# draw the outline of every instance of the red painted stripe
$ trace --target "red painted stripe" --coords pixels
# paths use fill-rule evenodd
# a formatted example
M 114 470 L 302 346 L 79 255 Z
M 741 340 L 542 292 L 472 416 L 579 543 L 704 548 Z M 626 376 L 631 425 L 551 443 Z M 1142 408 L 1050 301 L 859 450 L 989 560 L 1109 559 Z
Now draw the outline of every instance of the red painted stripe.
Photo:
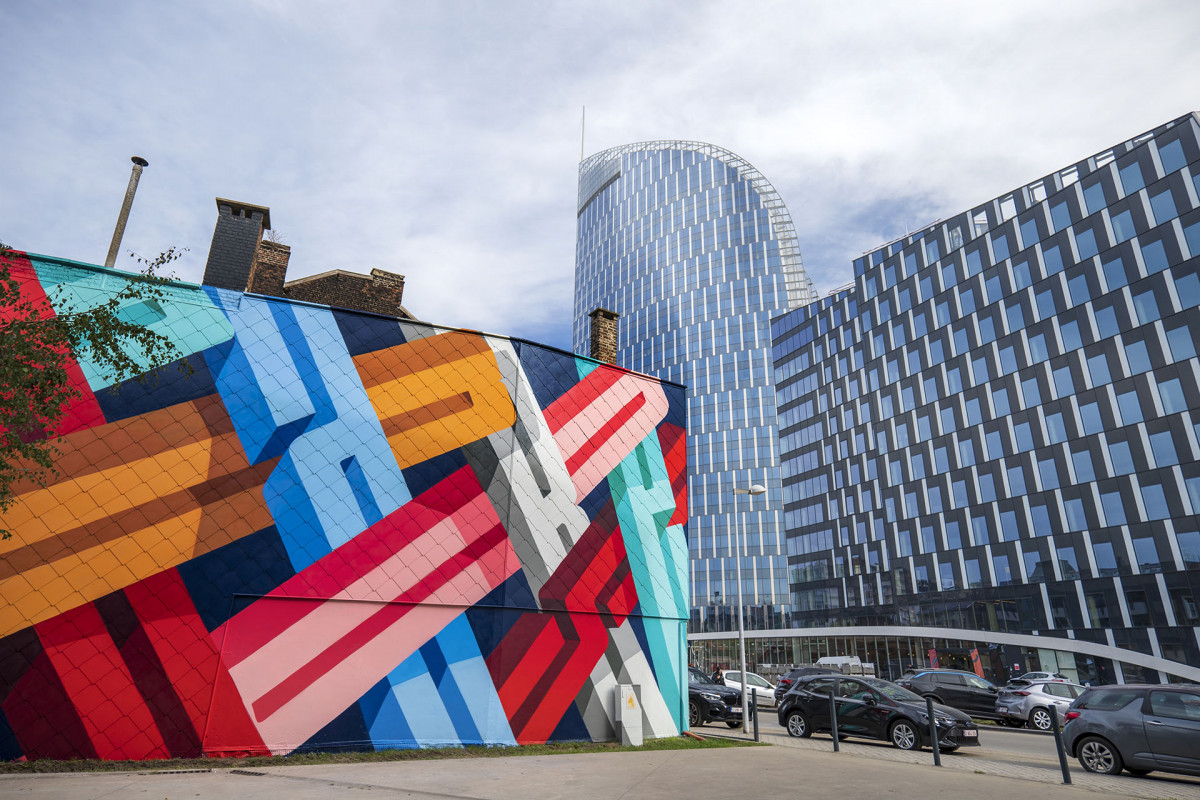
M 517 712 L 564 644 L 562 633 L 552 616 L 546 616 L 530 613 L 523 616 L 503 640 L 497 650 L 514 648 L 523 654 L 510 673 L 499 683 L 497 693 L 510 718 Z
M 134 760 L 169 758 L 170 754 L 159 732 L 154 719 L 126 666 L 101 617 L 92 604 L 86 604 L 37 625 L 36 629 L 50 661 L 86 729 L 99 759 Z
M 177 570 L 171 569 L 150 577 L 125 589 L 125 593 L 140 621 L 145 634 L 194 728 L 203 739 L 203 752 L 212 752 L 206 745 L 208 740 L 231 745 L 234 752 L 247 754 L 268 752 L 246 710 L 241 698 L 232 682 Z M 218 680 L 230 682 L 214 699 L 214 688 Z
M 72 432 L 105 424 L 106 420 L 78 362 L 67 354 L 63 361 L 69 385 L 79 393 L 67 403 L 56 430 L 47 434 L 64 435 Z M 41 318 L 55 317 L 55 312 L 26 253 L 16 251 L 10 251 L 0 257 L 0 264 L 7 268 L 11 277 L 18 282 L 20 299 L 31 304 Z M 14 308 L 0 306 L 0 323 L 15 319 Z
M 643 393 L 639 393 L 632 398 L 576 451 L 566 462 L 567 469 L 573 475 L 632 418 L 640 409 L 646 405 L 647 400 Z
M 617 383 L 626 373 L 620 370 L 610 369 L 601 367 L 594 370 L 555 401 L 544 411 L 543 415 L 552 434 L 556 433 L 583 410 Z
M 583 686 L 607 648 L 608 636 L 601 619 L 591 614 L 572 614 L 569 619 L 574 629 L 572 646 L 564 648 L 566 657 L 560 668 L 550 673 L 554 678 L 543 691 L 535 695 L 536 704 L 525 725 L 513 725 L 515 738 L 522 744 L 543 743 L 551 736 L 569 707 L 573 704 Z

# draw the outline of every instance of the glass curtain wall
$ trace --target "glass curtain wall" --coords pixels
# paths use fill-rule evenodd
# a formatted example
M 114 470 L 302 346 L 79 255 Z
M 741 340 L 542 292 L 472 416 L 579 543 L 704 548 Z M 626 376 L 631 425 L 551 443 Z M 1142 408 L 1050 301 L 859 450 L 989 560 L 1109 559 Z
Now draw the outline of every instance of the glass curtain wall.
M 962 214 L 879 248 L 856 261 L 854 288 L 785 315 L 773 323 L 793 620 L 801 627 L 900 626 L 1033 634 L 1054 638 L 1069 652 L 1071 640 L 1089 643 L 1079 651 L 1144 654 L 1160 660 L 1163 675 L 1192 674 L 1200 655 L 1200 370 L 1200 125 L 1191 114 Z
M 633 144 L 597 153 L 580 165 L 573 342 L 576 352 L 589 355 L 589 313 L 600 307 L 618 313 L 618 365 L 687 385 L 691 630 L 704 631 L 736 630 L 737 582 L 740 578 L 747 629 L 787 627 L 789 620 L 769 319 L 814 298 L 812 286 L 803 270 L 791 220 L 777 193 L 760 173 L 735 154 L 705 143 L 671 141 Z M 734 496 L 734 489 L 755 484 L 768 488 L 764 497 Z M 736 556 L 737 535 L 742 536 L 744 557 Z

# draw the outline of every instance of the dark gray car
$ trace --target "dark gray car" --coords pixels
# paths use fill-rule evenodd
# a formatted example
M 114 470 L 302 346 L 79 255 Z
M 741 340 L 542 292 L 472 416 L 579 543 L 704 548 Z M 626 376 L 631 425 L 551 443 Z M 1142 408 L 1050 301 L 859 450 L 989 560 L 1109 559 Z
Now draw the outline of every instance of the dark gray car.
M 1087 771 L 1115 774 L 1123 769 L 1135 775 L 1143 775 L 1154 770 L 1200 776 L 1200 685 L 1123 685 L 1090 688 L 1073 703 L 1065 715 L 1064 744 L 1071 755 L 1076 757 Z

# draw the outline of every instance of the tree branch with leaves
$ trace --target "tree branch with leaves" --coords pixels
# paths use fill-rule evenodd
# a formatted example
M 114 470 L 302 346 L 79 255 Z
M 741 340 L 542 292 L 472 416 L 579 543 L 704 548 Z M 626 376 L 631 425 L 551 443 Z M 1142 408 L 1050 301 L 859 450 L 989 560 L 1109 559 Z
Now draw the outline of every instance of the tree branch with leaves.
M 17 489 L 31 482 L 44 486 L 54 473 L 55 439 L 66 412 L 81 393 L 71 380 L 71 367 L 86 358 L 106 372 L 113 388 L 132 378 L 144 379 L 148 373 L 182 358 L 169 338 L 122 315 L 122 309 L 136 302 L 159 304 L 167 302 L 166 284 L 171 280 L 159 274 L 183 252 L 173 248 L 150 260 L 133 256 L 142 267 L 141 274 L 131 277 L 123 288 L 98 304 L 84 309 L 61 301 L 59 294 L 47 298 L 24 291 L 17 274 L 19 254 L 0 243 L 0 514 L 15 502 Z M 0 529 L 0 539 L 12 538 L 9 531 Z M 185 361 L 180 368 L 190 373 Z

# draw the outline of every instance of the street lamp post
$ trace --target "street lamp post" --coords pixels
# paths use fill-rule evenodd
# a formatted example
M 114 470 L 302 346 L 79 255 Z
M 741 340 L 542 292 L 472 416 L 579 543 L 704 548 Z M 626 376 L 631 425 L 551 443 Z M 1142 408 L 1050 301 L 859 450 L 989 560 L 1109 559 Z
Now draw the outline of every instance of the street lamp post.
M 738 606 L 736 611 L 739 639 L 742 722 L 742 731 L 748 734 L 748 714 L 747 693 L 748 679 L 746 669 L 746 657 L 743 614 L 742 575 L 742 567 L 741 560 L 743 555 L 741 525 L 737 523 L 735 506 L 735 533 L 737 537 L 736 576 Z M 747 488 L 734 488 L 734 495 L 748 494 L 752 496 L 765 494 L 766 488 L 761 485 L 755 484 Z

